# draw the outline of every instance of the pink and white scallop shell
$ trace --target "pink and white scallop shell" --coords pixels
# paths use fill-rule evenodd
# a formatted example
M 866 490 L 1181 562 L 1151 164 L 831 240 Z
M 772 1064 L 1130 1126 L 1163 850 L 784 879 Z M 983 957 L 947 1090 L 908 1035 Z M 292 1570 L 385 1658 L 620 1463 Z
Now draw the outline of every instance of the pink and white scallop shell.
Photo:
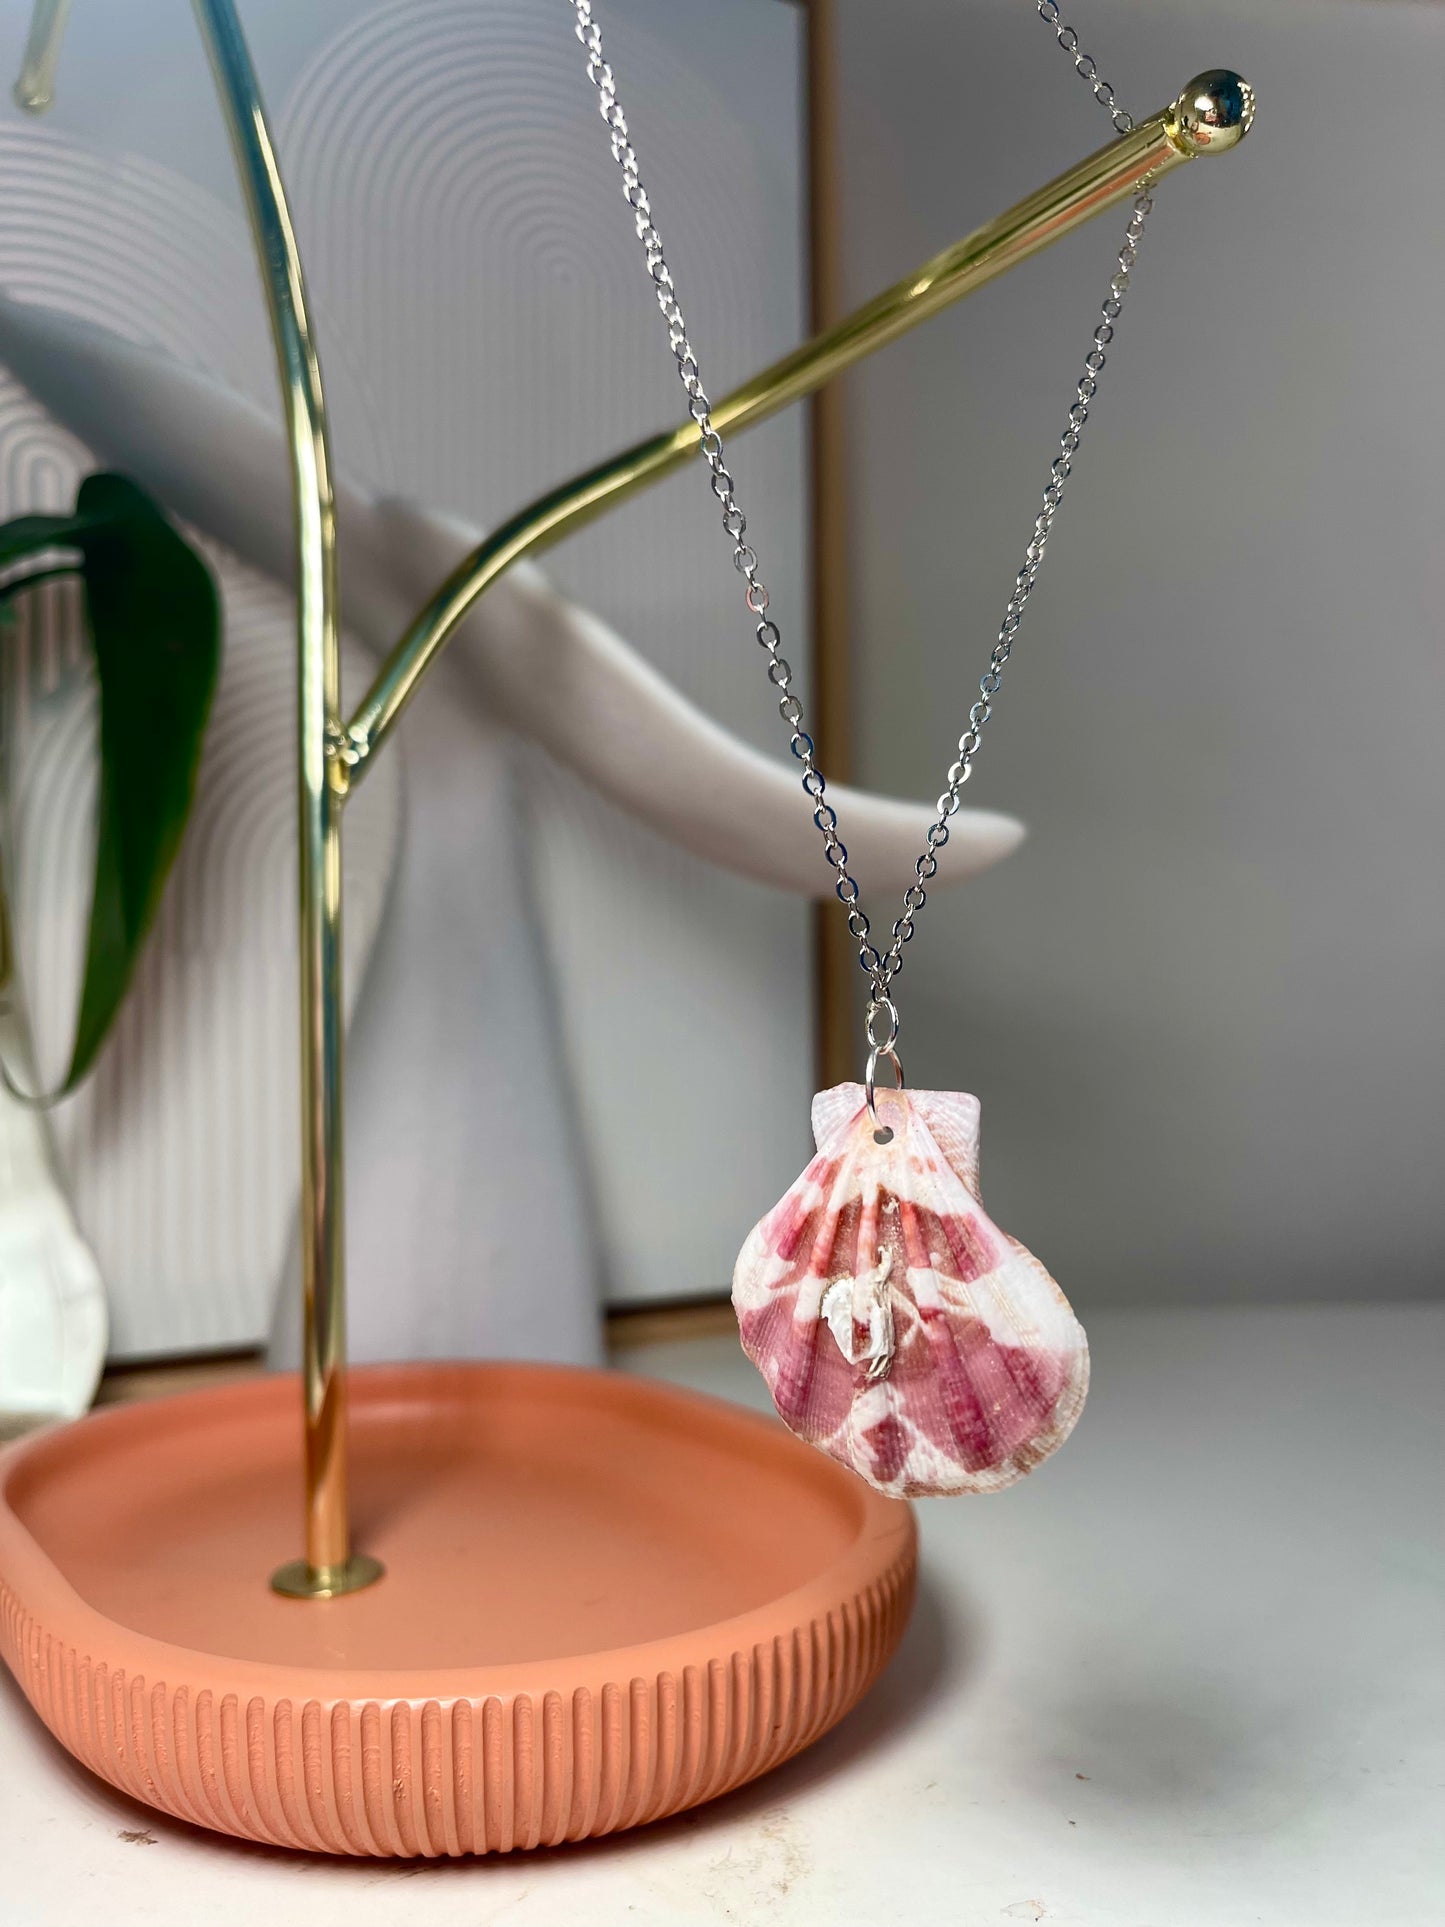
M 815 1096 L 811 1115 L 817 1154 L 797 1182 L 752 1232 L 738 1258 L 732 1290 L 744 1349 L 761 1372 L 788 1427 L 887 1494 L 910 1497 L 998 1490 L 1016 1481 L 1061 1445 L 1076 1422 L 1086 1397 L 1089 1369 L 1086 1336 L 1061 1291 L 1037 1260 L 993 1224 L 978 1201 L 978 1100 L 960 1093 L 878 1091 L 876 1128 L 859 1084 L 845 1084 Z M 879 1126 L 892 1130 L 891 1142 L 876 1142 Z

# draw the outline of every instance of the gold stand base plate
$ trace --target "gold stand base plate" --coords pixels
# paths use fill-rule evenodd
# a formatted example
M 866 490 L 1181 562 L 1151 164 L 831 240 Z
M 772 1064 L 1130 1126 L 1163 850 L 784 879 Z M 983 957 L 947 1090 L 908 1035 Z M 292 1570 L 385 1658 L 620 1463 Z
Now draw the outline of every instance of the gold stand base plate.
M 284 1596 L 301 1599 L 327 1599 L 362 1590 L 384 1576 L 385 1566 L 370 1555 L 357 1553 L 340 1566 L 313 1567 L 304 1558 L 287 1562 L 273 1573 L 270 1583 L 273 1591 Z

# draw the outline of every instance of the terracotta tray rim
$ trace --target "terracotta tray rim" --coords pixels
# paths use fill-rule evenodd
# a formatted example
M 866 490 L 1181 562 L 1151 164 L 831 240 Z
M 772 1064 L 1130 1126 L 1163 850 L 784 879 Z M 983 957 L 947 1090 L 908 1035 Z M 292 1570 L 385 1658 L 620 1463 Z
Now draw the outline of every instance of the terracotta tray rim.
M 838 1485 L 858 1506 L 858 1525 L 844 1552 L 800 1585 L 743 1612 L 638 1643 L 503 1662 L 478 1661 L 461 1667 L 374 1668 L 247 1658 L 159 1639 L 109 1616 L 82 1595 L 28 1529 L 10 1503 L 10 1482 L 27 1458 L 84 1427 L 93 1434 L 145 1425 L 160 1410 L 188 1406 L 210 1412 L 297 1401 L 299 1380 L 295 1373 L 268 1373 L 240 1383 L 168 1394 L 142 1403 L 100 1409 L 68 1424 L 46 1427 L 0 1448 L 0 1592 L 39 1628 L 62 1616 L 73 1629 L 66 1643 L 90 1662 L 178 1687 L 231 1692 L 249 1682 L 261 1697 L 275 1698 L 279 1674 L 291 1677 L 293 1697 L 333 1704 L 370 1699 L 450 1702 L 534 1691 L 538 1677 L 563 1668 L 576 1683 L 671 1670 L 690 1662 L 700 1639 L 731 1635 L 735 1650 L 772 1641 L 783 1618 L 802 1626 L 849 1594 L 857 1594 L 891 1577 L 915 1555 L 917 1530 L 911 1505 L 879 1494 L 820 1456 L 813 1476 Z M 602 1368 L 527 1361 L 452 1360 L 355 1366 L 351 1374 L 353 1390 L 365 1392 L 437 1374 L 548 1377 L 601 1391 L 615 1379 L 673 1409 L 697 1408 L 785 1450 L 814 1455 L 764 1416 L 713 1395 Z

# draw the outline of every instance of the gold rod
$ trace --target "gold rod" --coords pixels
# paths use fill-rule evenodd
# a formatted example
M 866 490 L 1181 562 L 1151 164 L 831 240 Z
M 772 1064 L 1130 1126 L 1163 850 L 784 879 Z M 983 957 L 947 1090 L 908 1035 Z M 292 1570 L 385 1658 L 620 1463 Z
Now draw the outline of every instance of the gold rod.
M 36 0 L 20 75 L 12 92 L 16 103 L 24 112 L 40 115 L 53 104 L 54 82 L 67 18 L 72 0 Z
M 849 640 L 849 576 L 846 568 L 849 482 L 846 448 L 845 397 L 840 383 L 828 382 L 810 399 L 810 524 L 811 704 L 820 758 L 832 783 L 853 781 L 852 676 Z M 839 162 L 836 0 L 810 0 L 804 11 L 807 54 L 808 193 L 811 324 L 816 335 L 833 326 L 843 315 Z M 858 976 L 854 945 L 834 903 L 820 899 L 809 906 L 815 987 L 815 1072 L 818 1089 L 844 1082 L 856 1052 L 855 980 Z
M 323 391 L 297 244 L 257 81 L 231 0 L 195 0 L 196 15 L 212 66 L 248 210 L 274 338 L 291 458 L 298 550 L 300 993 L 301 1028 L 303 1345 L 302 1358 L 305 1450 L 305 1555 L 272 1576 L 275 1590 L 302 1597 L 329 1597 L 369 1583 L 382 1573 L 377 1562 L 351 1552 L 347 1487 L 343 1179 L 343 1071 L 341 793 L 328 779 L 328 742 L 339 730 L 340 675 L 334 503 Z
M 713 425 L 725 432 L 748 428 L 1082 224 L 1200 153 L 1226 150 L 1243 137 L 1253 117 L 1253 95 L 1238 76 L 1221 70 L 1197 77 L 1174 103 L 959 242 L 837 324 L 767 368 L 712 408 Z M 550 544 L 686 463 L 697 449 L 697 429 L 691 421 L 649 439 L 552 490 L 509 518 L 464 560 L 423 608 L 384 663 L 347 728 L 351 783 L 356 782 L 410 700 L 427 668 L 484 589 L 520 557 Z

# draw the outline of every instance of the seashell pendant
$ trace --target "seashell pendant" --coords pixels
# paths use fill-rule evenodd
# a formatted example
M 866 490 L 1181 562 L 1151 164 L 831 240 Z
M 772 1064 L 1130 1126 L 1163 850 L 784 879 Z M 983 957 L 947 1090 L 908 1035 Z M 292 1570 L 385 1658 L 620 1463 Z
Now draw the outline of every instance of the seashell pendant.
M 1017 1480 L 1061 1445 L 1077 1421 L 1087 1392 L 1089 1361 L 1084 1331 L 1055 1282 L 1031 1254 L 996 1228 L 978 1203 L 978 1099 L 965 1094 L 878 1090 L 876 1125 L 859 1084 L 844 1084 L 816 1095 L 811 1112 L 817 1154 L 799 1179 L 749 1236 L 737 1261 L 732 1288 L 743 1348 L 764 1377 L 781 1418 L 794 1432 L 890 1495 L 909 1497 L 999 1490 Z

